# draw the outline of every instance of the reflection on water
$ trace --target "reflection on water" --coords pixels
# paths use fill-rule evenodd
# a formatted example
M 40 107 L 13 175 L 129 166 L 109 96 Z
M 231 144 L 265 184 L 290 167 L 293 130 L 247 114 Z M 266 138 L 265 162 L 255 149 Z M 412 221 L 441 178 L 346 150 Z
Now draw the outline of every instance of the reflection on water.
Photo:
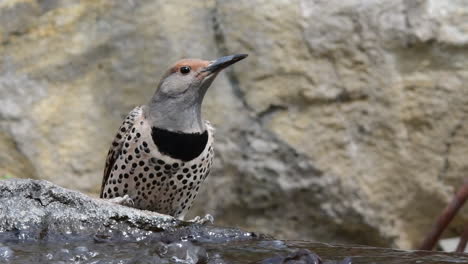
M 201 242 L 196 240 L 173 242 L 168 244 L 148 239 L 128 242 L 104 241 L 96 237 L 89 239 L 73 239 L 58 242 L 50 241 L 43 241 L 19 240 L 14 233 L 0 233 L 0 263 L 123 263 L 208 263 L 212 264 L 233 263 L 283 263 L 284 257 L 299 252 L 309 252 L 297 250 L 302 249 L 307 249 L 321 257 L 324 263 L 350 263 L 354 264 L 365 263 L 380 263 L 384 264 L 403 263 L 426 263 L 430 264 L 459 263 L 468 263 L 468 255 L 437 252 L 411 251 L 405 251 L 359 246 L 339 246 L 301 241 L 285 241 L 264 239 L 224 242 L 205 240 Z M 313 253 L 296 257 L 304 262 L 286 262 L 289 263 L 311 263 Z

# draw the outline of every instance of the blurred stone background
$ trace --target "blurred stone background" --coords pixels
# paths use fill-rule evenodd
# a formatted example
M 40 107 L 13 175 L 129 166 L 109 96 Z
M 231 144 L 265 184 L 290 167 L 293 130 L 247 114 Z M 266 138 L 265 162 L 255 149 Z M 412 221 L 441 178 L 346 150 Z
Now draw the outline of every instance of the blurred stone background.
M 217 224 L 241 227 L 283 238 L 410 248 L 416 247 L 430 227 L 434 219 L 466 176 L 468 169 L 468 86 L 468 0 L 328 0 L 212 0 L 194 1 L 170 0 L 1 0 L 0 5 L 0 177 L 24 177 L 45 179 L 66 187 L 94 194 L 99 190 L 105 157 L 112 138 L 122 119 L 134 106 L 146 103 L 164 70 L 176 60 L 186 57 L 213 59 L 223 55 L 245 52 L 250 57 L 218 77 L 205 100 L 205 117 L 217 127 L 215 168 L 202 190 L 191 215 L 214 214 Z M 459 232 L 468 215 L 466 208 L 445 235 Z

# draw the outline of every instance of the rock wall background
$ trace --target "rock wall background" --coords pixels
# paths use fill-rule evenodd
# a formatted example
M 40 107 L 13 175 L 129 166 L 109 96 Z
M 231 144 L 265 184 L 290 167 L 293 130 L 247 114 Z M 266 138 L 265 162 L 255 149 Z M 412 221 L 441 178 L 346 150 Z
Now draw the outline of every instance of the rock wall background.
M 190 1 L 174 0 L 134 0 L 122 1 L 100 0 L 5 0 L 0 2 L 0 175 L 46 179 L 65 187 L 92 193 L 98 192 L 105 157 L 111 140 L 123 117 L 135 106 L 147 102 L 166 66 L 183 57 L 215 58 L 227 54 L 245 52 L 250 54 L 249 58 L 218 77 L 209 93 L 204 106 L 205 117 L 217 126 L 216 167 L 196 202 L 192 215 L 210 213 L 214 215 L 218 224 L 236 226 L 271 234 L 279 238 L 300 239 L 415 248 L 433 222 L 434 218 L 466 176 L 468 165 L 468 126 L 465 119 L 468 113 L 468 0 L 372 0 L 330 0 L 217 0 Z M 466 208 L 446 235 L 459 231 L 468 219 Z

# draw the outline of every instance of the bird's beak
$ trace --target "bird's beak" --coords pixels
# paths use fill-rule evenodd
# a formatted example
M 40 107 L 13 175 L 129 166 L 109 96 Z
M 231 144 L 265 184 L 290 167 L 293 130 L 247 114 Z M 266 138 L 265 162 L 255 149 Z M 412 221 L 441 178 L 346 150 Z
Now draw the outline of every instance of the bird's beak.
M 201 71 L 209 74 L 206 75 L 210 75 L 214 73 L 217 73 L 223 69 L 247 57 L 249 55 L 247 54 L 234 54 L 236 55 L 232 55 L 219 58 L 213 61 L 204 69 Z

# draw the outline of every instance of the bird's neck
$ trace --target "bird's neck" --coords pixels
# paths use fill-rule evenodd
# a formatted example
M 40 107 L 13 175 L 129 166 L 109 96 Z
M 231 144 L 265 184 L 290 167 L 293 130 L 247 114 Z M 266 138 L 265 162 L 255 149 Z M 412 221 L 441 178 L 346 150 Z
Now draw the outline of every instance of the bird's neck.
M 151 123 L 153 127 L 164 129 L 175 132 L 188 133 L 202 133 L 206 131 L 206 129 L 201 113 L 201 106 L 196 105 L 179 107 L 176 105 L 168 105 L 163 103 L 157 102 L 151 102 L 148 106 L 148 114 L 147 118 Z

